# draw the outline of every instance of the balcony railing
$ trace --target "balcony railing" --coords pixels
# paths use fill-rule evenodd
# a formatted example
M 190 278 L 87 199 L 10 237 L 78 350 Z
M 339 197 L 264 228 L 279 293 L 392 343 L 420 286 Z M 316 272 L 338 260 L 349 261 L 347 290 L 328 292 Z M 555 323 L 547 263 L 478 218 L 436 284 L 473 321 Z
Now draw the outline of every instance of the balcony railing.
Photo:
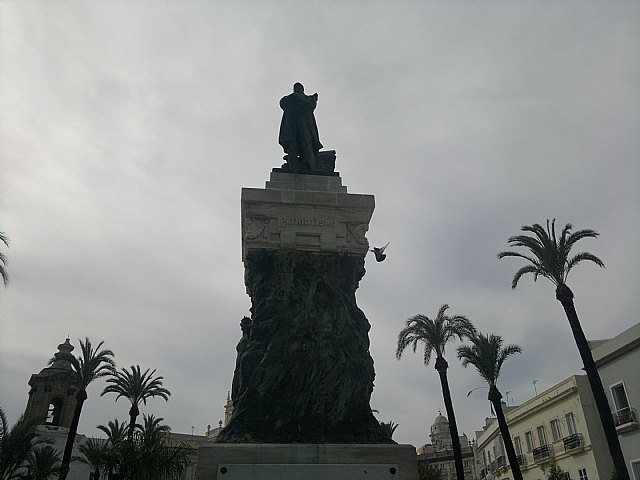
M 584 440 L 582 434 L 578 433 L 563 438 L 563 442 L 565 451 L 573 450 L 573 449 L 584 446 Z
M 547 444 L 536 448 L 532 450 L 534 461 L 537 463 L 543 462 L 549 459 L 554 456 L 553 446 L 551 444 Z
M 506 465 L 506 460 L 504 456 L 498 456 L 495 461 L 496 465 L 496 469 L 507 466 Z
M 637 422 L 637 418 L 633 409 L 629 407 L 627 407 L 614 412 L 613 411 L 614 422 L 616 427 L 618 427 L 626 424 L 631 423 Z
M 521 455 L 516 455 L 516 460 L 517 458 L 518 465 L 523 466 L 527 465 L 527 458 L 525 454 L 519 454 Z

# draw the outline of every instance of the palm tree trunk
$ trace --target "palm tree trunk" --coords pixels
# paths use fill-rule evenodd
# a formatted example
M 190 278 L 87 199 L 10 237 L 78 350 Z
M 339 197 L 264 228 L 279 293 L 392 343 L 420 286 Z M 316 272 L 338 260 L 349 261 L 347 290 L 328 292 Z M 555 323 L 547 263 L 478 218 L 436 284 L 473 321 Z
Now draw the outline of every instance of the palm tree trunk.
M 447 413 L 454 457 L 456 472 L 457 476 L 457 480 L 464 480 L 464 469 L 461 448 L 453 406 L 447 376 L 448 362 L 442 357 L 437 357 L 435 364 L 435 368 L 438 372 L 440 379 L 445 407 Z
M 84 402 L 87 398 L 86 390 L 83 387 L 76 395 L 76 403 L 73 418 L 69 430 L 65 446 L 60 473 L 58 479 L 61 480 L 66 480 L 69 471 L 72 452 L 81 413 Z
M 127 440 L 131 443 L 133 440 L 134 431 L 137 417 L 139 414 L 139 409 L 136 403 L 132 404 L 131 408 L 129 412 L 130 417 L 130 421 Z
M 560 284 L 556 290 L 556 297 L 563 306 L 575 339 L 590 385 L 598 411 L 605 435 L 616 473 L 617 480 L 629 480 L 629 475 L 624 458 L 607 398 L 587 340 L 582 329 L 575 309 L 572 292 L 566 284 Z
M 513 474 L 514 480 L 521 480 L 523 479 L 511 437 L 509 431 L 506 419 L 503 412 L 501 400 L 503 397 L 495 385 L 490 385 L 488 397 L 489 400 L 493 406 L 495 411 L 500 431 L 511 468 Z
M 130 447 L 133 447 L 134 439 L 134 431 L 136 423 L 136 419 L 140 412 L 137 404 L 133 403 L 129 411 L 130 419 L 128 434 L 127 439 Z M 126 480 L 128 477 L 128 472 L 127 463 L 126 461 L 121 464 L 120 474 L 119 478 Z

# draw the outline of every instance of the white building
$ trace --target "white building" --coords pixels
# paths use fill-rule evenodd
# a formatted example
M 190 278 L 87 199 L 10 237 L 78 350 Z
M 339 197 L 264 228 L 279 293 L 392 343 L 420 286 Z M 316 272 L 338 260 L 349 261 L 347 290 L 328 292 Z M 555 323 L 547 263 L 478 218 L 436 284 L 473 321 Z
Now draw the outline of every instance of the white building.
M 593 356 L 601 378 L 613 414 L 617 432 L 630 477 L 635 480 L 640 480 L 640 428 L 637 409 L 640 404 L 640 322 L 612 339 L 601 341 L 590 342 Z
M 585 375 L 570 377 L 519 406 L 513 407 L 505 414 L 524 480 L 541 480 L 547 478 L 550 466 L 557 465 L 567 474 L 567 478 L 573 480 L 610 480 L 613 472 L 613 466 L 588 380 Z M 497 423 L 493 421 L 477 438 L 477 460 L 481 469 L 479 478 L 486 478 L 490 473 L 498 480 L 504 480 L 513 478 Z

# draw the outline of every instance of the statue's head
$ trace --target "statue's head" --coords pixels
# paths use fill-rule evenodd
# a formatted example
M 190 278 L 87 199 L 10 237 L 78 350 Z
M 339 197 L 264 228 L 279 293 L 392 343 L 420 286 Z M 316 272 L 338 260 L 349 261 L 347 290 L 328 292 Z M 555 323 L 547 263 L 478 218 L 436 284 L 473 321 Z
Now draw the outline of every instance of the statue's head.
M 251 327 L 252 322 L 250 318 L 246 316 L 244 316 L 240 322 L 241 328 L 243 335 L 248 335 Z
M 294 84 L 293 88 L 293 92 L 296 93 L 304 93 L 304 88 L 302 84 L 298 82 Z

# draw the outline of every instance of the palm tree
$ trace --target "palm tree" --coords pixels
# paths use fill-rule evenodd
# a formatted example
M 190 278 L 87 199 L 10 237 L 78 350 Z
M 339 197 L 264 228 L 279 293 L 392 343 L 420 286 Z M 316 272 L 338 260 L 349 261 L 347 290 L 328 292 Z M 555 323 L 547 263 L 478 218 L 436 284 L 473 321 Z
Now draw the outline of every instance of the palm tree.
M 59 480 L 65 480 L 68 474 L 72 451 L 83 405 L 87 398 L 87 386 L 96 379 L 109 375 L 115 366 L 113 359 L 113 351 L 106 349 L 101 350 L 103 343 L 103 340 L 94 348 L 88 337 L 84 341 L 80 340 L 81 352 L 80 356 L 71 358 L 72 367 L 76 375 L 80 388 L 76 395 L 76 403 L 74 413 L 67 438 L 62 461 L 61 472 L 59 476 Z M 56 358 L 52 358 L 49 363 L 52 364 Z
M 588 343 L 576 312 L 573 300 L 574 295 L 566 283 L 569 272 L 578 264 L 584 261 L 592 262 L 604 269 L 604 264 L 600 258 L 588 252 L 581 252 L 571 256 L 571 250 L 578 241 L 584 238 L 597 238 L 599 234 L 592 229 L 584 229 L 572 232 L 572 224 L 566 224 L 558 239 L 555 234 L 555 218 L 551 223 L 547 220 L 546 230 L 539 224 L 521 227 L 522 232 L 529 232 L 534 235 L 520 235 L 509 237 L 508 242 L 511 247 L 523 247 L 529 250 L 528 254 L 511 251 L 503 251 L 498 254 L 499 259 L 507 257 L 520 257 L 530 262 L 516 272 L 512 281 L 512 288 L 515 289 L 521 277 L 530 273 L 534 275 L 534 282 L 540 276 L 549 279 L 556 287 L 556 298 L 562 305 L 568 320 L 587 375 L 610 451 L 618 480 L 629 480 L 629 475 L 605 392 Z
M 22 474 L 16 474 L 17 471 L 27 460 L 34 448 L 49 441 L 38 436 L 36 428 L 44 419 L 36 418 L 26 419 L 23 414 L 11 428 L 10 428 L 4 412 L 0 406 L 0 480 L 9 480 L 20 478 Z
M 109 479 L 113 479 L 119 473 L 122 454 L 128 430 L 128 425 L 126 422 L 120 423 L 118 419 L 114 419 L 113 421 L 109 421 L 107 425 L 99 425 L 96 427 L 107 435 L 107 449 L 105 453 L 105 468 Z
M 471 322 L 463 315 L 446 316 L 445 312 L 450 307 L 444 303 L 440 308 L 434 320 L 422 315 L 416 315 L 407 320 L 404 329 L 399 333 L 396 352 L 396 358 L 400 359 L 405 349 L 411 345 L 415 354 L 418 343 L 424 344 L 424 364 L 428 365 L 434 352 L 436 356 L 435 368 L 439 374 L 445 406 L 448 417 L 456 470 L 458 480 L 464 480 L 464 474 L 462 454 L 454 411 L 447 376 L 448 364 L 444 357 L 446 343 L 457 337 L 460 340 L 475 333 L 475 329 Z
M 522 476 L 502 406 L 502 395 L 497 387 L 497 383 L 502 365 L 507 358 L 522 351 L 519 345 L 508 345 L 503 347 L 503 338 L 499 335 L 478 333 L 469 337 L 471 344 L 460 346 L 457 351 L 458 356 L 465 368 L 470 364 L 474 366 L 479 374 L 489 385 L 489 391 L 488 398 L 494 408 L 507 455 L 515 480 L 522 480 Z
M 8 285 L 9 278 L 8 273 L 6 269 L 7 261 L 6 256 L 0 252 L 0 278 L 1 276 L 5 287 Z M 0 232 L 0 241 L 5 244 L 5 246 L 9 247 L 9 238 L 2 232 Z
M 108 460 L 110 445 L 103 440 L 91 438 L 81 445 L 80 445 L 79 450 L 82 456 L 73 458 L 87 465 L 92 469 L 90 480 L 99 480 L 102 471 L 106 470 L 108 467 Z
M 380 425 L 384 434 L 389 438 L 392 438 L 394 433 L 398 426 L 398 424 L 393 421 L 388 421 L 390 422 L 380 422 Z
M 193 453 L 193 449 L 184 443 L 172 444 L 169 439 L 170 428 L 166 425 L 162 424 L 163 418 L 158 418 L 152 415 L 143 415 L 143 424 L 136 427 L 136 433 L 133 442 L 126 442 L 126 447 L 130 449 L 123 458 L 126 463 L 127 479 L 132 480 L 179 480 L 186 469 L 190 455 Z
M 103 425 L 98 425 L 97 428 L 106 434 L 109 442 L 113 444 L 123 440 L 126 438 L 126 434 L 128 430 L 128 424 L 125 422 L 121 423 L 117 418 L 112 421 L 108 421 L 107 426 Z
M 23 477 L 28 480 L 48 480 L 55 475 L 59 475 L 61 468 L 61 460 L 59 452 L 51 446 L 46 446 L 33 449 L 30 453 L 27 459 L 26 464 L 27 474 Z
M 142 374 L 139 365 L 132 366 L 130 371 L 123 367 L 120 371 L 113 371 L 111 375 L 107 380 L 107 385 L 101 395 L 108 393 L 113 393 L 117 394 L 116 401 L 121 397 L 127 398 L 131 403 L 129 428 L 128 437 L 128 441 L 132 443 L 137 416 L 139 415 L 139 403 L 142 401 L 145 405 L 148 398 L 159 396 L 167 401 L 171 393 L 162 386 L 162 376 L 154 377 L 156 370 L 151 371 L 148 369 Z
M 162 423 L 165 419 L 161 417 L 155 417 L 153 414 L 149 415 L 143 414 L 143 425 L 137 425 L 139 430 L 140 436 L 144 442 L 152 441 L 170 433 L 171 428 L 167 425 Z

